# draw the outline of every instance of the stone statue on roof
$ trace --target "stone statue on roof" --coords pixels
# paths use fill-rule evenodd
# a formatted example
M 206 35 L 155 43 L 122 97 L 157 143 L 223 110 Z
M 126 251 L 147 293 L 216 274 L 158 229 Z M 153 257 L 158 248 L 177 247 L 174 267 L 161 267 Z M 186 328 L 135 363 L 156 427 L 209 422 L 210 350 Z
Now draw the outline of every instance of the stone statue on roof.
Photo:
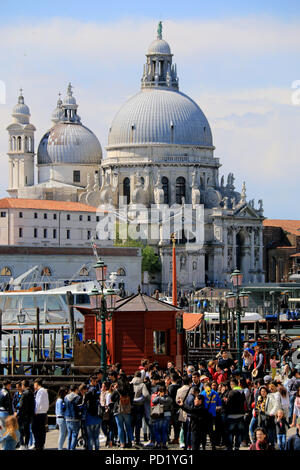
M 159 21 L 157 29 L 157 37 L 158 39 L 162 39 L 162 23 L 163 22 Z

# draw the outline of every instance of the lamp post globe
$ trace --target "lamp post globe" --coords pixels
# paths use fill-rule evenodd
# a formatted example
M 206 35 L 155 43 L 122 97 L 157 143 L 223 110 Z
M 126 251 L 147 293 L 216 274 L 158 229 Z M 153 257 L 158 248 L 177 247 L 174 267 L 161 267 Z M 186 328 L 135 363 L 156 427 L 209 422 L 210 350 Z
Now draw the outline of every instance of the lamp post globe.
M 106 279 L 107 267 L 107 266 L 101 258 L 99 258 L 97 262 L 93 267 L 95 270 L 96 274 L 96 278 L 99 283 L 101 283 L 101 288 Z

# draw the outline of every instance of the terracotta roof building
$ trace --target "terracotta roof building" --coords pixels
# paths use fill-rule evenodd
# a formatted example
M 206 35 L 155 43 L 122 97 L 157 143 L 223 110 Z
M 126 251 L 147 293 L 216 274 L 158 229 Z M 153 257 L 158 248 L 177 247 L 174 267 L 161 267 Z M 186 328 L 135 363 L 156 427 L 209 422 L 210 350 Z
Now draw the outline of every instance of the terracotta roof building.
M 264 262 L 264 266 L 266 282 L 280 282 L 292 280 L 299 280 L 290 275 L 300 274 L 300 266 L 298 270 L 298 258 L 300 263 L 300 220 L 292 220 L 266 219 L 263 223 Z

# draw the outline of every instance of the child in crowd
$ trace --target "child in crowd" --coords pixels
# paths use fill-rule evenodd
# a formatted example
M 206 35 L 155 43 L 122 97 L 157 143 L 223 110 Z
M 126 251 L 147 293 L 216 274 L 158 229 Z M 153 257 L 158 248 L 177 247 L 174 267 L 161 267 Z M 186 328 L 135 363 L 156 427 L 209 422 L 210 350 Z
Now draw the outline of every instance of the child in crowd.
M 273 354 L 270 359 L 270 363 L 271 375 L 273 381 L 277 373 L 277 364 L 280 363 L 280 360 L 275 359 L 277 358 L 276 354 Z
M 18 422 L 16 417 L 12 415 L 11 415 L 6 418 L 5 423 L 5 429 L 4 431 L 1 427 L 0 432 L 0 441 L 2 444 L 2 450 L 15 450 L 20 438 L 20 434 L 18 428 Z
M 277 442 L 279 450 L 285 450 L 286 442 L 286 434 L 289 427 L 288 423 L 284 415 L 284 410 L 280 409 L 278 409 L 275 416 L 277 440 Z

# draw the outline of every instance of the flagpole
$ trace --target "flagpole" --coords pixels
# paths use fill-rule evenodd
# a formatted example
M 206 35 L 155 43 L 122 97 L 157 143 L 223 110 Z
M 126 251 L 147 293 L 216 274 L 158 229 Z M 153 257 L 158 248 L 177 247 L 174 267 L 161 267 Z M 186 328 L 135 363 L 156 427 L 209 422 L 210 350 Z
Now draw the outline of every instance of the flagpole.
M 177 307 L 177 284 L 176 265 L 176 251 L 175 247 L 176 239 L 175 233 L 172 233 L 171 238 L 173 244 L 172 253 L 172 301 L 173 305 Z

